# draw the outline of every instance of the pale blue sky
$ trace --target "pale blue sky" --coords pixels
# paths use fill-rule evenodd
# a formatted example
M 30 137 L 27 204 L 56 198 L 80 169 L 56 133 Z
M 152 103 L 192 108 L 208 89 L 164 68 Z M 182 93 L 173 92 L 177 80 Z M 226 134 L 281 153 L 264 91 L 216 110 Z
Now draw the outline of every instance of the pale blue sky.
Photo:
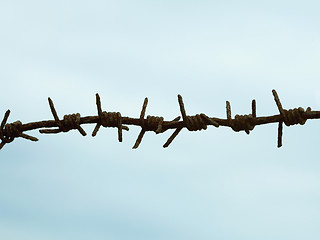
M 104 111 L 120 111 L 123 116 L 139 117 L 144 97 L 150 98 L 146 114 L 172 119 L 180 114 L 176 94 L 183 95 L 187 113 L 191 115 L 203 112 L 210 116 L 225 118 L 225 101 L 230 100 L 233 115 L 250 113 L 251 99 L 256 98 L 258 117 L 278 113 L 271 91 L 276 88 L 285 108 L 304 107 L 320 110 L 320 28 L 319 1 L 82 1 L 42 1 L 0 0 L 0 65 L 1 93 L 0 115 L 11 109 L 10 123 L 19 120 L 25 122 L 52 119 L 46 98 L 50 96 L 55 103 L 59 116 L 77 112 L 83 116 L 96 115 L 95 92 L 100 94 Z M 240 240 L 298 240 L 303 239 L 316 240 L 320 239 L 320 184 L 319 143 L 320 121 L 310 120 L 303 126 L 284 127 L 283 148 L 277 149 L 277 124 L 257 126 L 249 136 L 244 133 L 235 133 L 230 129 L 209 127 L 207 131 L 189 132 L 184 129 L 167 150 L 161 147 L 172 132 L 157 135 L 147 132 L 138 150 L 131 150 L 140 129 L 133 126 L 123 136 L 123 143 L 117 143 L 117 129 L 102 129 L 94 139 L 90 136 L 94 125 L 83 126 L 89 135 L 83 138 L 77 131 L 55 135 L 40 135 L 36 130 L 28 133 L 41 139 L 36 144 L 19 138 L 0 151 L 0 237 L 7 240 L 62 240 L 66 239 L 155 240 L 203 239 Z

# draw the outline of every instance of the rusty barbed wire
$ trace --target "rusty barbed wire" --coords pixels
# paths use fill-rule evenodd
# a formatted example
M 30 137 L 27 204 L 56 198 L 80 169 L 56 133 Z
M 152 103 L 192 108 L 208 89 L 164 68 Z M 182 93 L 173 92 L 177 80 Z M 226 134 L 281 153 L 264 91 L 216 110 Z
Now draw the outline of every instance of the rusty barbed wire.
M 299 124 L 303 126 L 308 119 L 320 119 L 320 111 L 311 111 L 310 106 L 305 110 L 301 107 L 287 110 L 283 108 L 276 90 L 272 90 L 275 102 L 280 114 L 279 115 L 256 117 L 256 101 L 252 100 L 251 109 L 251 114 L 236 115 L 233 119 L 231 113 L 231 105 L 229 101 L 226 101 L 226 119 L 222 119 L 214 117 L 209 117 L 203 113 L 190 116 L 186 114 L 186 112 L 182 96 L 178 94 L 178 102 L 181 115 L 170 121 L 165 121 L 163 117 L 149 115 L 145 119 L 145 115 L 148 102 L 148 98 L 145 98 L 140 114 L 139 118 L 122 117 L 121 112 L 112 112 L 102 111 L 101 100 L 98 92 L 96 95 L 97 116 L 91 116 L 81 117 L 79 113 L 67 114 L 60 120 L 52 100 L 48 97 L 49 106 L 54 120 L 48 120 L 23 124 L 20 120 L 12 123 L 7 123 L 11 111 L 7 109 L 0 126 L 0 150 L 7 144 L 12 142 L 19 137 L 32 141 L 39 141 L 34 137 L 26 134 L 23 132 L 38 129 L 41 134 L 55 134 L 63 132 L 68 132 L 72 130 L 78 130 L 81 135 L 86 136 L 86 133 L 81 126 L 83 124 L 96 124 L 92 133 L 92 137 L 96 136 L 101 127 L 108 128 L 118 128 L 118 141 L 122 142 L 123 137 L 122 130 L 129 131 L 128 125 L 140 126 L 141 130 L 132 149 L 135 149 L 139 147 L 145 133 L 149 131 L 153 131 L 157 134 L 163 133 L 170 129 L 175 129 L 174 131 L 163 146 L 164 148 L 168 147 L 184 127 L 189 131 L 195 131 L 206 130 L 209 125 L 216 127 L 223 126 L 229 127 L 236 132 L 244 131 L 248 134 L 258 125 L 273 123 L 278 122 L 278 134 L 277 145 L 279 149 L 282 145 L 283 127 L 283 122 L 287 126 Z M 182 121 L 178 121 L 182 118 Z

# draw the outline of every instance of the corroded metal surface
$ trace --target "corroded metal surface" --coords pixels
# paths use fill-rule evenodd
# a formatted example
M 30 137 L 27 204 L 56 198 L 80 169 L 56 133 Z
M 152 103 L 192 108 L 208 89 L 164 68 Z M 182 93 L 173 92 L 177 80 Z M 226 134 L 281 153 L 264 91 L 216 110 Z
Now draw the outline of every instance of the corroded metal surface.
M 56 134 L 62 132 L 67 132 L 74 129 L 79 131 L 81 135 L 86 136 L 86 133 L 81 126 L 83 124 L 96 124 L 92 134 L 93 138 L 97 134 L 101 126 L 107 128 L 111 127 L 118 128 L 118 140 L 122 143 L 122 130 L 129 130 L 128 125 L 140 126 L 141 130 L 132 149 L 138 148 L 146 131 L 152 131 L 158 134 L 162 133 L 170 129 L 176 129 L 163 146 L 167 148 L 184 127 L 189 131 L 207 130 L 207 126 L 211 125 L 215 127 L 224 126 L 232 128 L 235 132 L 244 131 L 248 134 L 258 125 L 273 123 L 278 122 L 278 147 L 282 147 L 283 123 L 287 126 L 298 124 L 303 125 L 309 119 L 320 119 L 320 111 L 312 111 L 309 106 L 305 111 L 302 107 L 287 110 L 283 108 L 276 90 L 272 90 L 275 102 L 280 113 L 279 115 L 256 117 L 256 101 L 252 99 L 252 113 L 245 115 L 236 115 L 232 119 L 230 102 L 226 100 L 226 111 L 227 119 L 222 119 L 214 117 L 208 117 L 206 114 L 202 113 L 191 116 L 187 115 L 182 97 L 178 94 L 178 101 L 182 118 L 182 122 L 179 116 L 170 121 L 165 121 L 163 117 L 155 116 L 149 116 L 145 117 L 146 110 L 149 98 L 145 98 L 140 114 L 140 118 L 123 117 L 119 112 L 110 112 L 102 111 L 100 96 L 96 93 L 96 103 L 98 116 L 91 116 L 81 117 L 79 113 L 73 114 L 67 114 L 60 120 L 52 100 L 48 98 L 49 104 L 54 120 L 47 120 L 22 124 L 20 120 L 12 123 L 7 123 L 11 110 L 7 110 L 1 123 L 0 130 L 0 150 L 5 144 L 10 143 L 16 138 L 21 137 L 28 140 L 35 141 L 39 140 L 23 132 L 40 128 L 39 132 L 45 134 Z

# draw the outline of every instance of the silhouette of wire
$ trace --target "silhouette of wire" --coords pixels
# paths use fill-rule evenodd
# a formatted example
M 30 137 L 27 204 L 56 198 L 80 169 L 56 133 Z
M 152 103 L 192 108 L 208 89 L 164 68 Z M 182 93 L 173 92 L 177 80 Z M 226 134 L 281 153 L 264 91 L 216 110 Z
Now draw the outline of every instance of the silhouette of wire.
M 124 117 L 118 112 L 110 112 L 102 111 L 100 96 L 96 93 L 96 104 L 98 116 L 91 116 L 81 117 L 79 113 L 71 114 L 67 114 L 60 120 L 52 100 L 48 97 L 49 106 L 54 119 L 23 124 L 20 120 L 12 123 L 7 123 L 11 111 L 7 109 L 0 126 L 0 150 L 7 144 L 12 142 L 18 137 L 33 141 L 38 141 L 38 139 L 24 133 L 26 131 L 40 129 L 39 132 L 43 134 L 55 134 L 72 130 L 78 130 L 81 135 L 86 136 L 86 133 L 81 126 L 83 124 L 96 124 L 91 136 L 96 136 L 101 127 L 108 128 L 118 128 L 118 139 L 121 143 L 123 138 L 122 130 L 129 131 L 128 125 L 140 126 L 141 130 L 132 149 L 138 148 L 142 141 L 143 137 L 146 132 L 151 131 L 160 134 L 170 129 L 174 129 L 174 131 L 163 146 L 164 148 L 168 147 L 184 127 L 189 131 L 198 131 L 205 130 L 211 125 L 217 128 L 221 126 L 229 127 L 236 132 L 243 131 L 248 134 L 258 125 L 274 123 L 278 122 L 278 133 L 277 146 L 282 147 L 283 123 L 287 126 L 299 124 L 303 126 L 308 119 L 320 119 L 320 111 L 311 111 L 310 106 L 305 110 L 301 107 L 287 110 L 283 108 L 276 90 L 271 90 L 280 115 L 256 117 L 256 101 L 252 100 L 251 108 L 251 113 L 243 115 L 236 115 L 232 118 L 230 101 L 226 101 L 226 119 L 222 119 L 214 117 L 209 117 L 203 113 L 190 116 L 186 114 L 186 112 L 182 96 L 178 94 L 178 102 L 181 115 L 170 121 L 165 121 L 163 116 L 152 116 L 148 115 L 145 119 L 146 110 L 149 98 L 145 98 L 142 107 L 139 118 Z

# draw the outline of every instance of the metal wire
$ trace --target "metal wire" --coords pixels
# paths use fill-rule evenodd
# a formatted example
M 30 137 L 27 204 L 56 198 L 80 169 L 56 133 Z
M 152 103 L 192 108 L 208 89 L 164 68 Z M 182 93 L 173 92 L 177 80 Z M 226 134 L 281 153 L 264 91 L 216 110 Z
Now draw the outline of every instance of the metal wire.
M 67 114 L 60 120 L 52 100 L 48 98 L 50 109 L 54 119 L 23 124 L 20 120 L 12 123 L 7 123 L 11 111 L 7 109 L 0 126 L 0 148 L 20 137 L 32 141 L 38 141 L 38 139 L 23 132 L 43 128 L 39 132 L 45 134 L 55 134 L 72 130 L 78 130 L 82 136 L 86 136 L 86 133 L 81 126 L 83 124 L 96 124 L 91 136 L 96 136 L 101 126 L 108 128 L 118 128 L 118 140 L 122 143 L 122 130 L 129 130 L 128 125 L 140 126 L 141 130 L 132 149 L 138 148 L 146 132 L 152 131 L 158 134 L 162 133 L 170 129 L 176 129 L 162 147 L 167 148 L 177 136 L 184 127 L 189 131 L 195 131 L 206 130 L 209 125 L 216 127 L 222 126 L 231 127 L 235 132 L 244 131 L 248 134 L 258 125 L 273 123 L 278 122 L 278 147 L 282 147 L 283 123 L 287 126 L 299 124 L 302 125 L 309 119 L 320 119 L 320 111 L 312 111 L 309 106 L 305 111 L 302 107 L 287 110 L 283 108 L 276 90 L 272 90 L 275 102 L 280 114 L 279 115 L 256 117 L 256 101 L 252 99 L 252 109 L 251 114 L 241 115 L 236 115 L 232 119 L 231 110 L 231 105 L 229 101 L 226 101 L 226 111 L 227 119 L 222 119 L 214 117 L 208 117 L 206 114 L 202 113 L 191 116 L 187 115 L 182 97 L 178 94 L 178 100 L 182 121 L 179 121 L 181 117 L 179 116 L 170 121 L 165 121 L 163 117 L 148 115 L 145 119 L 145 115 L 148 102 L 148 98 L 145 98 L 140 114 L 139 118 L 122 117 L 120 112 L 110 112 L 102 111 L 100 96 L 96 93 L 96 103 L 98 116 L 91 116 L 81 117 L 79 113 L 73 114 Z

